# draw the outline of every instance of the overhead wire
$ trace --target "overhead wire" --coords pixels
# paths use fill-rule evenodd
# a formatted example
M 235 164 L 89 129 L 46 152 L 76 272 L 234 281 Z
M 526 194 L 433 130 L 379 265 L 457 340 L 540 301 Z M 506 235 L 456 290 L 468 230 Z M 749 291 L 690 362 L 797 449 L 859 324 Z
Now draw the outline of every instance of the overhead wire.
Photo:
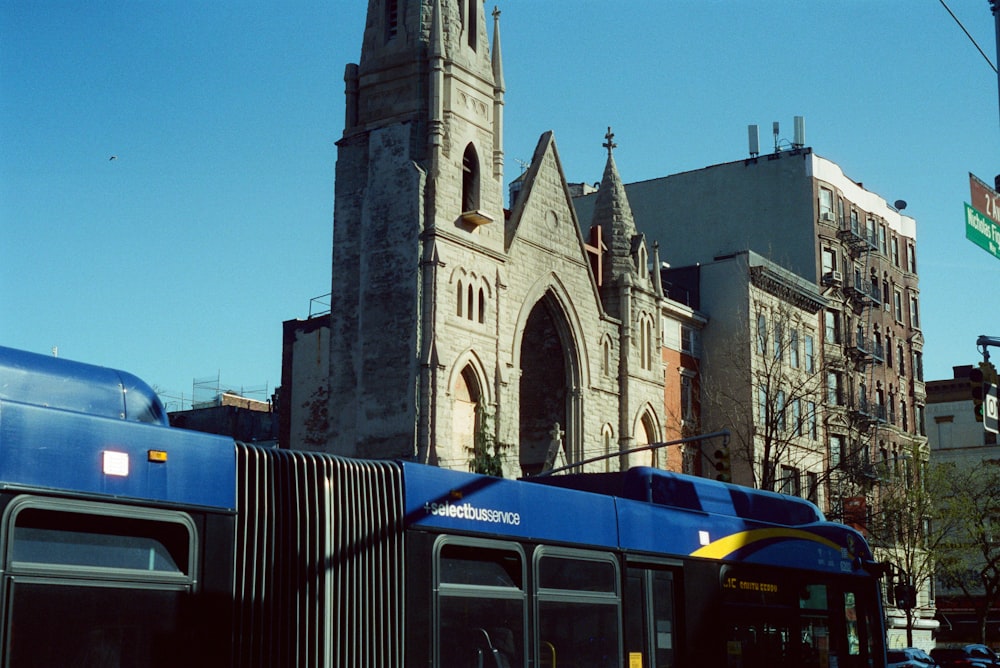
M 997 66 L 993 64 L 988 55 L 983 50 L 962 23 L 952 11 L 945 1 L 946 0 L 938 0 L 941 4 L 948 12 L 962 30 L 991 67 L 994 73 L 998 73 Z

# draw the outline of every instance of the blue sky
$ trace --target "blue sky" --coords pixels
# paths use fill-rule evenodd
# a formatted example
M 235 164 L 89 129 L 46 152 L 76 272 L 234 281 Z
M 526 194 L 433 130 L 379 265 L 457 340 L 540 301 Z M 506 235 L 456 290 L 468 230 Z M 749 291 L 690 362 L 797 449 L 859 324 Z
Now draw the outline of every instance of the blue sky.
M 335 142 L 343 131 L 343 66 L 358 59 L 367 3 L 363 0 L 263 2 L 0 0 L 0 344 L 27 349 L 132 371 L 172 398 L 192 396 L 192 379 L 219 376 L 224 387 L 272 389 L 280 383 L 281 322 L 308 316 L 310 299 L 330 291 Z M 759 124 L 763 151 L 771 149 L 771 121 L 781 122 L 781 139 L 791 139 L 793 116 L 805 117 L 807 145 L 890 202 L 903 198 L 917 223 L 926 379 L 951 377 L 951 365 L 975 362 L 977 334 L 1000 335 L 1000 261 L 965 239 L 963 203 L 969 201 L 968 172 L 990 183 L 1000 170 L 1000 120 L 996 74 L 938 0 L 637 0 L 620 4 L 590 0 L 499 0 L 507 92 L 505 142 L 507 180 L 516 177 L 542 131 L 553 130 L 568 180 L 598 182 L 606 154 L 601 145 L 608 125 L 616 132 L 616 162 L 626 183 L 747 157 L 747 124 Z M 991 60 L 997 59 L 994 30 L 987 0 L 946 0 Z M 669 262 L 669 240 L 661 240 L 662 259 Z

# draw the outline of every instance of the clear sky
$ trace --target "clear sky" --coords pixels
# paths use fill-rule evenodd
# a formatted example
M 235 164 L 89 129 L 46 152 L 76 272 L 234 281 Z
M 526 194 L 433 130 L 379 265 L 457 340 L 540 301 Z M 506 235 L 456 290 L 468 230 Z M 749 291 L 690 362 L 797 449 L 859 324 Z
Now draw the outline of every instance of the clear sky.
M 251 0 L 151 0 L 135 1 L 0 0 L 0 344 L 130 370 L 157 387 L 170 401 L 191 396 L 193 378 L 220 377 L 223 387 L 272 389 L 280 383 L 282 321 L 308 316 L 310 299 L 330 292 L 335 143 L 343 130 L 343 67 L 358 60 L 367 4 L 364 0 L 258 2 Z M 951 365 L 977 362 L 976 335 L 1000 335 L 1000 261 L 965 239 L 963 203 L 969 201 L 969 172 L 990 183 L 1000 170 L 1000 122 L 996 73 L 938 0 L 498 0 L 506 81 L 505 142 L 507 180 L 516 177 L 542 131 L 553 130 L 568 181 L 599 182 L 606 154 L 601 145 L 608 125 L 616 132 L 616 163 L 628 183 L 747 157 L 747 124 L 759 124 L 762 151 L 773 148 L 772 121 L 781 122 L 781 139 L 791 140 L 794 115 L 805 117 L 807 145 L 890 202 L 903 198 L 916 221 L 926 379 L 951 378 Z M 992 62 L 997 58 L 993 22 L 987 0 L 946 0 Z M 669 240 L 660 240 L 662 260 L 670 262 Z

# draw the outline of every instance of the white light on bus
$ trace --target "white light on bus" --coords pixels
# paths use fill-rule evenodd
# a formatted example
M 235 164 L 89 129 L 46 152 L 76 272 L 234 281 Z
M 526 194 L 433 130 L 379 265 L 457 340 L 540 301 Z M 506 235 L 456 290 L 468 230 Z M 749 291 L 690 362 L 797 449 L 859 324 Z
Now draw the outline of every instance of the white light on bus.
M 710 536 L 708 531 L 702 530 L 699 533 L 699 542 L 701 546 L 707 546 L 710 542 Z
M 129 472 L 129 457 L 128 453 L 112 451 L 103 451 L 103 473 L 112 476 L 128 476 Z

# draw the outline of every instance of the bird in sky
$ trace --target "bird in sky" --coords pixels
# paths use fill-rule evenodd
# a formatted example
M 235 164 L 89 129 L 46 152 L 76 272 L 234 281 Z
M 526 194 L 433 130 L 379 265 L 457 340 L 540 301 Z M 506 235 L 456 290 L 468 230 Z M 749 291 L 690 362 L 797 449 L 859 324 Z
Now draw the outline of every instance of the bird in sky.
M 109 161 L 113 161 L 117 159 L 117 155 L 111 155 L 109 159 Z

